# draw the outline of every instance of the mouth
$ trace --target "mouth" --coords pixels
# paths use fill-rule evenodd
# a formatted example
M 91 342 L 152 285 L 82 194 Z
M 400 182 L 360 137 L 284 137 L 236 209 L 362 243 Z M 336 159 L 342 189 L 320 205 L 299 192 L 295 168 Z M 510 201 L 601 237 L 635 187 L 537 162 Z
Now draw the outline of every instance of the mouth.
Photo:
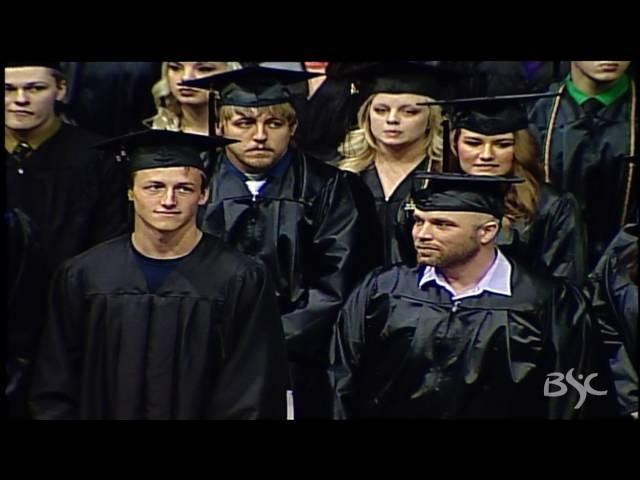
M 273 153 L 273 150 L 265 148 L 253 148 L 255 149 L 250 149 L 246 150 L 246 153 L 269 154 Z
M 180 214 L 180 212 L 176 211 L 155 211 L 154 213 L 158 215 L 167 216 L 175 216 Z
M 199 91 L 195 89 L 189 88 L 179 88 L 178 90 L 181 95 L 186 96 L 192 96 L 198 93 L 199 93 Z
M 384 133 L 388 135 L 399 135 L 404 132 L 397 130 L 384 130 Z
M 420 247 L 416 247 L 416 250 L 420 252 L 427 253 L 432 252 L 436 252 L 440 250 L 439 248 L 432 246 L 418 246 Z
M 598 69 L 605 72 L 614 72 L 618 70 L 619 68 L 619 64 L 617 63 L 612 62 L 610 63 L 605 63 L 598 65 Z
M 498 168 L 499 166 L 499 164 L 488 164 L 482 163 L 484 164 L 474 164 L 473 167 L 482 169 L 484 168 L 489 169 Z
M 32 116 L 33 114 L 33 112 L 25 111 L 11 111 L 10 109 L 10 113 L 14 115 L 21 116 Z

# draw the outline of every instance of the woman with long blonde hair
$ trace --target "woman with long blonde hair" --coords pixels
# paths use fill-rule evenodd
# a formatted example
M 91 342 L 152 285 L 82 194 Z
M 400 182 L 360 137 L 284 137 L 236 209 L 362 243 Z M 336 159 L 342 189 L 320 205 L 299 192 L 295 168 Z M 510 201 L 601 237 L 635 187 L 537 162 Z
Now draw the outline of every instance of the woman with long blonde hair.
M 541 270 L 581 285 L 586 280 L 586 239 L 577 201 L 571 193 L 560 194 L 544 181 L 538 144 L 529 132 L 526 110 L 519 101 L 499 101 L 487 99 L 479 102 L 454 106 L 451 138 L 452 160 L 450 169 L 476 175 L 520 176 L 525 182 L 512 185 L 505 195 L 505 214 L 498 240 L 501 250 L 532 269 Z
M 236 62 L 163 62 L 161 78 L 152 88 L 152 93 L 157 111 L 155 115 L 144 122 L 146 126 L 155 129 L 162 129 L 207 135 L 209 134 L 209 124 L 208 91 L 186 87 L 179 85 L 181 81 L 204 77 L 230 70 L 241 68 L 240 64 Z
M 367 97 L 358 112 L 358 129 L 348 132 L 339 149 L 342 158 L 338 164 L 338 168 L 358 173 L 370 189 L 374 197 L 384 244 L 384 266 L 401 262 L 415 266 L 416 256 L 409 229 L 405 223 L 404 208 L 410 195 L 414 173 L 422 171 L 442 171 L 442 119 L 440 107 L 417 106 L 416 103 L 440 98 L 445 94 L 447 73 L 442 69 L 418 62 L 405 62 L 370 66 L 357 74 L 368 79 L 360 82 L 361 94 Z

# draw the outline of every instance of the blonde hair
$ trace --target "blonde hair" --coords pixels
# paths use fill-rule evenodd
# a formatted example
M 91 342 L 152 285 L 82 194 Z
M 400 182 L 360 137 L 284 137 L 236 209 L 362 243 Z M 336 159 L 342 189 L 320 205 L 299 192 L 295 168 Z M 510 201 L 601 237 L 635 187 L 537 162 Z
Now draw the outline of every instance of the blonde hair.
M 375 156 L 378 149 L 376 140 L 371 130 L 370 119 L 370 109 L 376 94 L 371 94 L 358 111 L 358 129 L 347 132 L 344 140 L 337 149 L 343 157 L 338 164 L 339 168 L 357 173 L 361 172 L 373 165 Z M 428 124 L 429 126 L 422 141 L 425 153 L 432 160 L 432 170 L 441 171 L 443 146 L 442 135 L 442 111 L 440 106 L 429 106 Z M 429 97 L 424 97 L 429 101 L 434 100 Z
M 157 111 L 155 115 L 143 121 L 146 126 L 154 129 L 158 129 L 180 131 L 181 127 L 182 109 L 180 103 L 171 92 L 168 79 L 168 64 L 171 62 L 163 62 L 161 69 L 161 79 L 153 85 L 151 91 Z M 242 68 L 238 62 L 226 62 L 227 71 L 232 70 L 236 70 Z
M 220 107 L 216 116 L 219 127 L 224 122 L 231 120 L 235 114 L 242 114 L 253 113 L 255 114 L 266 113 L 275 117 L 284 119 L 290 127 L 292 127 L 297 124 L 297 117 L 296 112 L 292 105 L 288 103 L 282 103 L 261 107 L 243 107 L 231 105 L 225 105 Z
M 522 218 L 527 224 L 531 221 L 536 211 L 540 193 L 540 186 L 543 182 L 543 172 L 540 165 L 540 151 L 536 141 L 527 129 L 522 129 L 514 132 L 514 150 L 513 167 L 510 173 L 524 179 L 523 183 L 512 185 L 505 197 L 505 216 L 510 222 Z M 460 128 L 452 131 L 452 166 L 454 170 L 462 171 L 457 153 L 457 143 L 460 136 Z

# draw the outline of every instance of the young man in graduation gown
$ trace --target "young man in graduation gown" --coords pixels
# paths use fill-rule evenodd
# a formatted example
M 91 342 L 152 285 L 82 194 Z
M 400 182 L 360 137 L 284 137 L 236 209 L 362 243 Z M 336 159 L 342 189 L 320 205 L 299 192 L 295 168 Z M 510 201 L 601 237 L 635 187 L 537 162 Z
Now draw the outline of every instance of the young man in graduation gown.
M 361 278 L 378 263 L 381 253 L 378 235 L 374 232 L 375 212 L 373 201 L 365 186 L 356 175 L 336 169 L 299 151 L 291 142 L 297 126 L 296 112 L 290 104 L 291 94 L 288 85 L 313 77 L 313 73 L 261 67 L 248 67 L 243 69 L 185 82 L 187 86 L 211 89 L 210 99 L 218 96 L 216 114 L 217 134 L 240 141 L 227 147 L 217 160 L 210 186 L 211 194 L 202 214 L 202 229 L 218 236 L 245 253 L 261 259 L 272 274 L 276 283 L 289 356 L 296 418 L 329 418 L 330 393 L 326 372 L 331 331 L 339 310 L 350 291 Z
M 196 209 L 208 199 L 207 177 L 202 153 L 228 142 L 219 138 L 156 130 L 150 130 L 105 142 L 100 147 L 124 152 L 129 160 L 131 175 L 129 195 L 135 210 L 134 231 L 97 246 L 63 264 L 53 279 L 48 314 L 35 370 L 31 402 L 35 419 L 234 419 L 285 418 L 288 377 L 284 340 L 273 284 L 264 266 L 196 228 Z
M 332 342 L 330 374 L 334 391 L 334 418 L 394 417 L 427 418 L 575 418 L 610 414 L 612 406 L 608 376 L 596 351 L 595 330 L 587 311 L 584 296 L 566 281 L 548 276 L 533 275 L 503 255 L 494 243 L 503 211 L 503 184 L 516 180 L 497 177 L 426 173 L 429 186 L 412 194 L 416 206 L 413 232 L 419 267 L 398 266 L 372 272 L 352 294 L 342 310 Z M 569 386 L 561 396 L 557 374 L 590 383 L 588 396 Z
M 640 229 L 639 223 L 632 223 L 625 226 L 613 240 L 589 278 L 587 291 L 592 303 L 593 312 L 598 321 L 604 346 L 613 374 L 620 413 L 623 416 L 638 417 L 638 305 L 638 236 Z
M 17 208 L 24 212 L 41 232 L 47 260 L 46 271 L 51 272 L 64 261 L 101 242 L 122 234 L 126 229 L 126 184 L 123 168 L 116 161 L 114 155 L 106 155 L 91 148 L 101 137 L 77 127 L 63 123 L 56 112 L 57 106 L 65 96 L 67 85 L 58 63 L 11 62 L 5 65 L 5 135 L 7 208 Z
M 540 100 L 530 111 L 531 128 L 541 147 L 546 181 L 551 183 L 559 192 L 572 192 L 583 209 L 583 218 L 586 225 L 589 262 L 588 271 L 592 270 L 617 232 L 637 215 L 638 175 L 637 169 L 620 157 L 634 154 L 636 147 L 632 139 L 638 135 L 637 85 L 628 72 L 630 61 L 571 61 L 570 73 L 562 83 L 551 85 L 550 90 L 561 92 L 559 97 Z

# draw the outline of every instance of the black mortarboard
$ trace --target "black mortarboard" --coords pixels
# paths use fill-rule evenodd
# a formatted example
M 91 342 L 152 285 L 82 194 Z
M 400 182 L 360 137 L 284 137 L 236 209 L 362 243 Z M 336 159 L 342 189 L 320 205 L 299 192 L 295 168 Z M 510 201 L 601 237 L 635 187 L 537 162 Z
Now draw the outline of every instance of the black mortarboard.
M 504 197 L 506 192 L 511 185 L 517 183 L 522 183 L 523 179 L 516 177 L 490 176 L 462 174 L 458 173 L 427 173 L 416 173 L 413 184 L 412 198 L 416 208 L 423 211 L 456 211 L 486 213 L 500 219 L 504 213 Z
M 394 61 L 388 62 L 340 63 L 327 68 L 327 75 L 339 78 L 347 78 L 354 82 L 364 98 L 376 93 L 405 94 L 416 94 L 438 99 L 450 98 L 453 92 L 452 87 L 461 75 L 448 62 L 432 61 Z
M 218 147 L 236 142 L 223 137 L 202 135 L 155 129 L 149 129 L 109 139 L 93 146 L 97 149 L 111 151 L 117 154 L 123 153 L 130 164 L 128 169 L 132 172 L 146 169 L 176 167 L 195 167 L 207 173 L 209 172 L 208 156 L 202 154 L 214 150 Z
M 261 107 L 290 102 L 291 98 L 291 92 L 288 85 L 307 80 L 321 74 L 302 71 L 256 66 L 251 66 L 245 68 L 229 71 L 206 77 L 181 82 L 180 84 L 188 87 L 205 89 L 219 92 L 219 105 L 230 105 L 244 107 Z
M 442 105 L 448 113 L 453 129 L 463 128 L 484 135 L 495 135 L 517 131 L 528 127 L 528 118 L 525 102 L 536 101 L 541 98 L 556 96 L 559 93 L 542 93 L 530 94 L 521 92 L 521 87 L 503 78 L 476 73 L 474 77 L 458 84 L 456 93 L 457 99 L 419 103 L 419 105 Z
M 4 66 L 5 68 L 28 67 L 41 67 L 50 68 L 61 72 L 63 71 L 61 67 L 60 62 L 50 62 L 28 61 L 24 61 L 22 62 L 5 62 Z

